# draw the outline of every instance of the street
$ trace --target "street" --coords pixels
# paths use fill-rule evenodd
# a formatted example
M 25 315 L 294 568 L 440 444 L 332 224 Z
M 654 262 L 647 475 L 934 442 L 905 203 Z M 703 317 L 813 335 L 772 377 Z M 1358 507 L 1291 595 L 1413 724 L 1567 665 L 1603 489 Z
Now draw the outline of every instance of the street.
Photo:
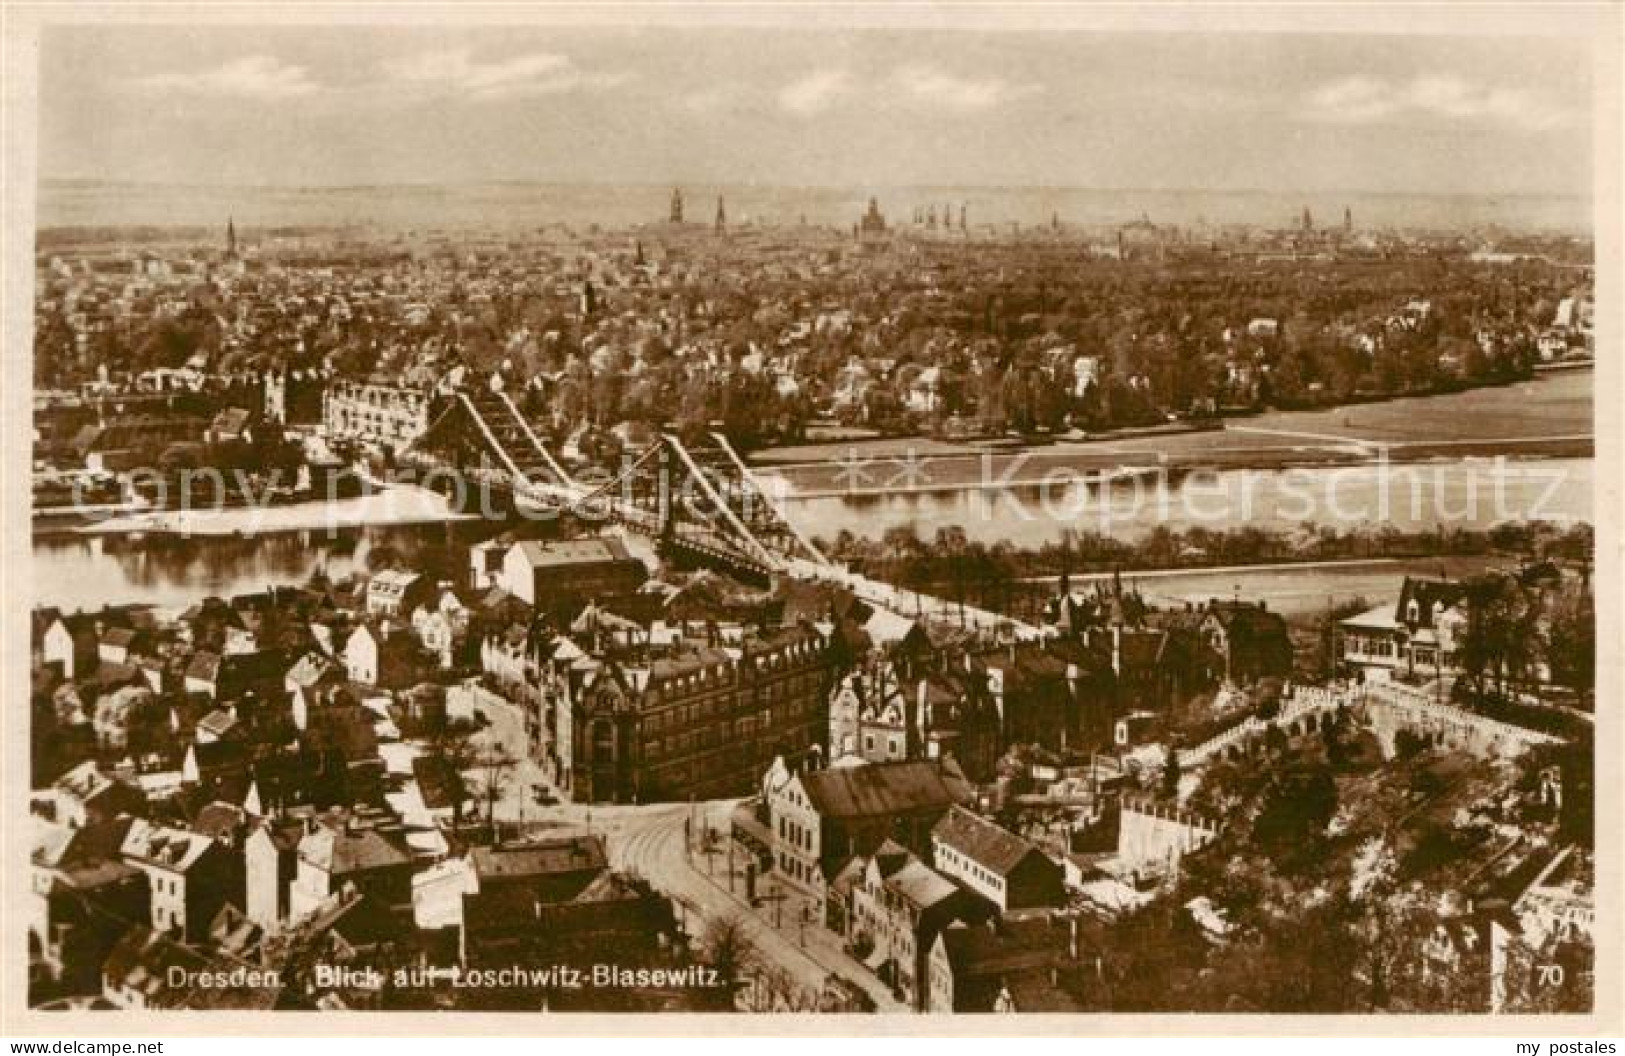
M 531 759 L 524 724 L 524 717 L 520 707 L 482 687 L 470 686 L 461 690 L 472 694 L 487 724 L 469 740 L 476 758 L 512 759 L 512 764 L 498 768 L 497 794 L 491 806 L 495 821 L 506 823 L 528 823 L 548 819 L 548 809 L 537 802 L 534 791 L 539 785 L 551 789 L 537 763 Z M 483 817 L 487 807 L 487 783 L 490 767 L 477 765 L 464 772 L 478 813 Z
M 801 901 L 788 896 L 775 908 L 778 880 L 771 877 L 757 881 L 763 904 L 754 910 L 744 900 L 743 855 L 736 856 L 735 894 L 728 891 L 726 853 L 711 858 L 712 875 L 708 876 L 703 854 L 690 861 L 684 849 L 685 822 L 691 809 L 686 803 L 656 806 L 593 808 L 593 829 L 606 835 L 612 866 L 641 874 L 701 921 L 737 916 L 759 955 L 791 973 L 793 978 L 813 993 L 819 993 L 831 972 L 860 987 L 882 1012 L 908 1012 L 907 1006 L 893 998 L 887 986 L 841 949 L 841 939 L 814 923 L 801 924 Z M 695 806 L 696 830 L 706 823 L 726 834 L 734 801 L 716 801 Z M 690 920 L 691 934 L 703 935 L 703 924 Z M 570 807 L 572 814 L 584 808 Z
M 640 874 L 675 901 L 691 935 L 701 938 L 707 921 L 737 915 L 760 957 L 784 969 L 810 993 L 819 994 L 831 972 L 865 990 L 880 1011 L 907 1012 L 907 1006 L 895 999 L 887 986 L 843 950 L 841 938 L 818 925 L 807 897 L 801 896 L 770 873 L 758 879 L 759 906 L 752 908 L 745 900 L 745 853 L 735 853 L 731 892 L 727 849 L 734 799 L 695 804 L 607 805 L 557 804 L 546 807 L 535 802 L 533 789 L 548 786 L 538 766 L 529 758 L 521 709 L 494 694 L 477 688 L 478 707 L 489 723 L 472 739 L 477 756 L 499 755 L 518 761 L 505 769 L 494 805 L 495 820 L 504 823 L 553 823 L 587 828 L 605 838 L 611 867 Z M 692 816 L 696 834 L 708 827 L 722 834 L 711 855 L 696 852 L 692 860 L 685 852 L 685 822 Z M 465 771 L 481 814 L 485 811 L 484 787 L 486 767 Z

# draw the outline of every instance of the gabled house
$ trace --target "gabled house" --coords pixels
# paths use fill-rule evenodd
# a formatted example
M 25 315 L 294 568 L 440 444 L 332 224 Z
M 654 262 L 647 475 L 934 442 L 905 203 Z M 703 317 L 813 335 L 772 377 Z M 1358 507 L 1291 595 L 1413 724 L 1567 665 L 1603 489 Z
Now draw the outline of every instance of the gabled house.
M 1076 922 L 1035 918 L 974 925 L 955 923 L 943 930 L 934 941 L 927 960 L 924 1011 L 935 1014 L 964 1013 L 1074 1013 L 1086 1010 L 1081 1000 L 1060 985 L 1060 971 L 1080 959 Z
M 100 658 L 98 637 L 95 618 L 85 615 L 63 617 L 59 615 L 44 631 L 41 648 L 44 663 L 58 665 L 65 679 L 72 681 L 84 678 L 94 670 Z
M 107 627 L 100 636 L 98 643 L 98 656 L 101 662 L 111 664 L 135 663 L 135 659 L 149 655 L 153 645 L 152 635 L 135 627 Z
M 218 696 L 221 657 L 210 650 L 200 649 L 194 652 L 185 669 L 183 680 L 185 692 L 205 694 L 212 699 Z
M 237 740 L 193 741 L 182 762 L 182 781 L 196 785 L 207 785 L 225 778 L 239 777 L 247 773 L 249 762 L 249 754 L 244 742 Z
M 566 540 L 520 540 L 501 550 L 489 544 L 474 548 L 471 557 L 475 589 L 499 586 L 533 608 L 633 593 L 649 577 L 647 568 L 627 551 L 624 542 L 613 536 L 595 536 Z M 498 567 L 496 553 L 502 553 Z
M 954 921 L 968 917 L 979 920 L 987 912 L 953 883 L 896 842 L 887 840 L 869 856 L 852 893 L 851 911 L 848 917 L 849 941 L 864 954 L 864 962 L 894 987 L 915 1010 L 923 1008 L 926 958 L 938 935 Z
M 317 817 L 301 838 L 297 850 L 296 873 L 289 900 L 289 916 L 296 921 L 314 913 L 348 886 L 387 907 L 410 906 L 413 856 L 401 827 L 389 818 L 337 809 Z
M 201 938 L 220 907 L 234 898 L 240 901 L 241 873 L 230 852 L 208 837 L 186 830 L 139 821 L 132 824 L 121 846 L 120 855 L 125 862 L 147 874 L 151 889 L 151 927 L 156 931 L 186 940 Z
M 434 584 L 424 576 L 406 571 L 388 569 L 376 572 L 368 582 L 366 597 L 366 611 L 369 617 L 404 619 L 433 596 Z
M 79 828 L 44 822 L 37 823 L 31 860 L 32 874 L 27 897 L 30 938 L 47 970 L 58 984 L 72 991 L 94 989 L 102 964 L 119 935 L 118 929 L 107 927 L 107 919 L 144 921 L 150 916 L 147 875 L 120 860 L 118 850 L 133 821 L 124 817 L 95 822 Z
M 147 811 L 146 796 L 138 786 L 117 776 L 104 773 L 95 761 L 89 759 L 65 773 L 53 785 L 57 821 L 71 827 L 84 827 L 107 822 L 121 815 L 143 816 Z
M 792 772 L 782 758 L 775 761 L 763 782 L 763 798 L 774 866 L 787 882 L 814 896 L 820 919 L 826 919 L 827 883 L 851 857 L 868 857 L 888 839 L 929 854 L 931 829 L 952 806 L 971 802 L 975 792 L 952 759 L 910 761 L 839 766 L 808 772 Z
M 484 933 L 510 933 L 516 921 L 537 919 L 538 907 L 572 901 L 610 871 L 602 839 L 590 834 L 571 834 L 473 848 L 467 856 L 473 879 L 463 898 L 462 918 L 465 942 Z
M 1249 684 L 1268 677 L 1285 677 L 1291 675 L 1293 658 L 1291 641 L 1285 621 L 1279 614 L 1267 610 L 1263 602 L 1251 603 L 1214 599 L 1209 602 L 1198 629 L 1205 644 L 1220 661 L 1225 681 L 1232 684 Z
M 251 828 L 244 843 L 246 915 L 268 931 L 277 931 L 288 919 L 290 893 L 296 873 L 298 846 L 307 829 L 306 821 L 301 818 L 278 814 L 259 819 Z
M 291 715 L 295 726 L 302 730 L 307 727 L 310 713 L 320 707 L 323 701 L 344 684 L 346 672 L 336 662 L 312 649 L 306 652 L 287 672 L 283 685 L 289 695 Z
M 346 640 L 341 656 L 350 680 L 363 685 L 395 690 L 407 689 L 421 681 L 423 662 L 422 654 L 410 635 L 403 632 L 386 618 L 375 624 L 358 624 Z
M 1459 671 L 1459 651 L 1468 626 L 1470 585 L 1467 581 L 1405 577 L 1397 602 L 1378 606 L 1339 622 L 1342 660 L 1367 680 L 1386 680 L 1396 673 L 1436 676 Z
M 932 830 L 932 859 L 935 869 L 996 906 L 1001 912 L 1064 905 L 1064 868 L 1026 840 L 956 804 Z

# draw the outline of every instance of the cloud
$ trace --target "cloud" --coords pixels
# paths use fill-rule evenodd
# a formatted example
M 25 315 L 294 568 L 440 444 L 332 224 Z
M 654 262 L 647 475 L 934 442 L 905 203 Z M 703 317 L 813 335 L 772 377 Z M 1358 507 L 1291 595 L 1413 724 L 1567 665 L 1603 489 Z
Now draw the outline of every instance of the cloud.
M 589 89 L 614 87 L 626 81 L 629 75 L 581 69 L 567 55 L 542 52 L 524 54 L 499 60 L 478 61 L 469 47 L 453 50 L 422 53 L 389 61 L 384 64 L 385 75 L 397 84 L 463 96 L 473 100 L 486 101 L 551 95 Z
M 1312 121 L 1337 124 L 1362 124 L 1407 119 L 1500 124 L 1527 131 L 1547 131 L 1574 123 L 1578 116 L 1574 111 L 1526 89 L 1488 86 L 1448 74 L 1430 74 L 1399 82 L 1363 75 L 1349 76 L 1320 86 L 1308 95 L 1301 110 L 1304 117 Z
M 846 71 L 837 69 L 820 71 L 806 75 L 786 85 L 779 94 L 779 103 L 783 109 L 799 116 L 812 116 L 828 110 L 853 93 L 855 89 L 854 79 Z
M 308 96 L 318 91 L 319 87 L 309 76 L 305 67 L 286 64 L 271 56 L 253 55 L 230 61 L 214 69 L 189 73 L 165 73 L 136 78 L 131 84 L 140 91 L 273 101 Z
M 1037 85 L 1014 83 L 998 77 L 975 78 L 959 76 L 928 65 L 910 65 L 898 69 L 892 79 L 893 88 L 904 97 L 915 102 L 963 112 L 983 111 L 1038 92 Z

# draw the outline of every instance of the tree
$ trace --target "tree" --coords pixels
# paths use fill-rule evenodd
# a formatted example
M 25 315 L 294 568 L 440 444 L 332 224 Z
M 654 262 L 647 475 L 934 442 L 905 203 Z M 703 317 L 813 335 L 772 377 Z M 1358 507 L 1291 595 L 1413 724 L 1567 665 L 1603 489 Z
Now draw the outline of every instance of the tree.
M 1350 735 L 1352 731 L 1352 725 L 1346 708 L 1339 708 L 1336 712 L 1327 716 L 1321 727 L 1321 734 L 1327 760 L 1332 767 L 1340 767 L 1347 763 L 1351 754 Z
M 1427 931 L 1424 901 L 1416 891 L 1400 887 L 1398 863 L 1393 849 L 1383 837 L 1374 837 L 1361 846 L 1352 860 L 1348 899 L 1355 918 L 1350 933 L 1356 944 L 1357 974 L 1366 985 L 1366 1003 L 1377 1010 L 1394 1007 L 1396 993 L 1413 991 L 1421 968 L 1419 952 Z
M 1178 750 L 1175 746 L 1169 745 L 1167 750 L 1165 763 L 1162 772 L 1160 782 L 1160 792 L 1164 799 L 1177 800 L 1179 784 L 1181 775 L 1181 767 Z
M 1506 936 L 1506 955 L 1501 977 L 1496 983 L 1501 1001 L 1498 1011 L 1509 1014 L 1579 1014 L 1593 1011 L 1594 951 L 1589 942 L 1562 941 L 1550 936 L 1535 947 L 1521 937 Z
M 1594 690 L 1596 654 L 1595 627 L 1595 608 L 1589 591 L 1574 591 L 1559 598 L 1551 614 L 1547 635 L 1546 653 L 1552 679 L 1556 684 L 1574 690 L 1585 704 Z
M 718 989 L 726 994 L 730 1005 L 738 988 L 748 973 L 760 963 L 760 956 L 755 944 L 747 933 L 743 918 L 736 913 L 714 918 L 708 922 L 702 940 L 701 956 L 705 963 L 714 970 L 721 985 Z
M 486 805 L 486 821 L 491 826 L 494 837 L 496 822 L 494 816 L 495 805 L 512 785 L 513 776 L 512 772 L 518 761 L 500 746 L 493 746 L 486 751 L 477 755 L 474 761 L 475 775 L 473 791 L 476 798 L 484 800 Z
M 465 724 L 447 724 L 432 736 L 427 743 L 428 756 L 439 761 L 448 772 L 461 776 L 472 764 L 477 754 L 472 740 L 473 728 Z M 461 827 L 463 817 L 464 797 L 460 789 L 453 802 L 453 828 Z
M 1261 797 L 1259 813 L 1254 821 L 1253 834 L 1260 848 L 1283 868 L 1309 865 L 1315 861 L 1324 844 L 1326 828 L 1336 812 L 1338 800 L 1336 784 L 1327 767 L 1315 766 L 1272 775 Z

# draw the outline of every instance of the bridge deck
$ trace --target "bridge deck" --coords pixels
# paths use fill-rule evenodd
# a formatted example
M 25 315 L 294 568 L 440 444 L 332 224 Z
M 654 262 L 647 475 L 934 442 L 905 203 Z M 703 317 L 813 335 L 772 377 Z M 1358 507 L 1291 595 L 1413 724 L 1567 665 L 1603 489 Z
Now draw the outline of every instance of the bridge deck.
M 902 614 L 981 631 L 1001 630 L 1023 638 L 1041 637 L 1042 629 L 1001 614 L 879 582 L 831 563 L 786 515 L 781 506 L 761 486 L 725 437 L 712 433 L 710 444 L 694 449 L 667 433 L 637 457 L 619 478 L 593 487 L 573 479 L 550 453 L 510 398 L 502 393 L 484 389 L 458 392 L 455 401 L 411 451 L 418 460 L 511 490 L 516 498 L 536 504 L 584 511 L 589 519 L 610 519 L 655 539 L 667 538 L 697 553 L 768 575 L 778 574 L 843 586 L 864 602 Z M 480 451 L 480 466 L 456 465 Z

